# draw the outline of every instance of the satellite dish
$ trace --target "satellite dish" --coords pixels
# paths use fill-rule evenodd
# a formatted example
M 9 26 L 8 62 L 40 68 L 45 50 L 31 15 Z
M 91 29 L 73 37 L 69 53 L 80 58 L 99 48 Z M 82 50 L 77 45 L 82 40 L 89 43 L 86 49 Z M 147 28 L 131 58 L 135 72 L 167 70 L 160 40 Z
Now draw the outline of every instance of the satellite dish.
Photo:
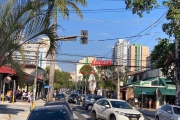
M 4 81 L 5 83 L 9 83 L 11 81 L 11 77 L 8 76 L 4 78 Z

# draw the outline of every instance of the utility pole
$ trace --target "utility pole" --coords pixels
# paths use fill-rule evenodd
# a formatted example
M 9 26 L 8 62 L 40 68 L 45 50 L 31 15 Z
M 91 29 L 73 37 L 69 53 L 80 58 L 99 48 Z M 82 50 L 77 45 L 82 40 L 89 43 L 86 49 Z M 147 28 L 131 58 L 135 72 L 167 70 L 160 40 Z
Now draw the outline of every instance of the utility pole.
M 33 95 L 32 108 L 33 110 L 35 108 L 35 104 L 36 94 L 37 89 L 36 84 L 37 86 L 37 76 L 38 78 L 37 71 L 38 66 L 39 60 L 38 62 L 39 58 L 39 48 L 41 44 L 39 44 L 37 49 L 36 58 L 36 62 L 35 75 L 34 82 Z
M 178 101 L 179 97 L 178 98 L 179 91 L 179 85 L 178 74 L 179 68 L 178 64 L 179 58 L 178 45 L 178 39 L 175 38 L 175 69 L 174 73 L 175 77 L 174 75 L 175 80 L 176 90 L 176 105 L 178 105 L 178 104 L 179 99 Z
M 120 95 L 119 97 L 120 91 L 120 85 L 119 72 L 119 65 L 117 69 L 118 75 L 118 79 L 117 92 L 117 99 L 120 99 Z

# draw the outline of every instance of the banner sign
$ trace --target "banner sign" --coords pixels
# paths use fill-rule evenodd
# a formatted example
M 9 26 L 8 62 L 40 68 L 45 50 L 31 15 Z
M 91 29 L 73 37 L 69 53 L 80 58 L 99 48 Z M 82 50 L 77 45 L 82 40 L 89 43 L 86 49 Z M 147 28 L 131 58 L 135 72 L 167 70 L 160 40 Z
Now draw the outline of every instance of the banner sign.
M 111 66 L 112 64 L 112 60 L 98 60 L 94 59 L 91 63 L 92 66 Z

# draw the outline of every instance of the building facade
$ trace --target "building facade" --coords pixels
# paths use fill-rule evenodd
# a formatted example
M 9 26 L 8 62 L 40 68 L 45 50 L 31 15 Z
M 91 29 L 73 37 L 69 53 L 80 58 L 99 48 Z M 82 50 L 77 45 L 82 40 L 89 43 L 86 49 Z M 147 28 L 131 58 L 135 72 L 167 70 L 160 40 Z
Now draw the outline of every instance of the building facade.
M 147 64 L 147 59 L 149 56 L 149 47 L 147 46 L 143 46 L 138 44 L 134 44 L 130 46 L 129 45 L 128 54 L 128 64 L 129 68 L 128 66 L 130 72 L 133 71 L 138 71 L 144 69 L 148 68 L 147 67 L 148 62 Z
M 119 39 L 116 43 L 112 49 L 112 56 L 113 64 L 116 65 L 127 66 L 128 64 L 128 58 L 127 60 L 128 56 L 128 49 L 130 45 L 129 41 L 123 39 Z

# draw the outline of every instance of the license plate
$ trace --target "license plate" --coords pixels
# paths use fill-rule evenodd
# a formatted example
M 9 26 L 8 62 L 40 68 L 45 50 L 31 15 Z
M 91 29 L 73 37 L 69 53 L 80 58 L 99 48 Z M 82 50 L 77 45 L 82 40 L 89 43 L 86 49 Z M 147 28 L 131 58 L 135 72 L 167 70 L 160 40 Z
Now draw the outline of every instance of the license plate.
M 137 120 L 137 118 L 131 118 L 131 120 Z

